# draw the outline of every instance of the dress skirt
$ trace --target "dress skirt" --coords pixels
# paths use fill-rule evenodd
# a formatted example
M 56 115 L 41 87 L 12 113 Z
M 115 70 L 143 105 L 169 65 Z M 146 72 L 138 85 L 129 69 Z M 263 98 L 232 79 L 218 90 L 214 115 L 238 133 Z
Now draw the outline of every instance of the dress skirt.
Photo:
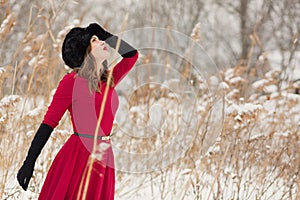
M 81 192 L 79 195 L 80 186 L 82 179 L 86 179 L 86 175 L 88 170 L 88 162 L 91 150 L 91 146 L 93 139 L 83 139 L 78 136 L 72 135 L 63 146 L 55 158 L 50 168 L 39 196 L 39 200 L 69 200 L 84 199 L 82 198 L 84 183 L 82 187 Z M 107 160 L 112 160 L 112 152 L 109 148 L 110 153 L 107 154 L 105 162 L 95 159 L 92 170 L 86 195 L 86 200 L 114 200 L 115 172 L 113 166 L 107 163 Z
M 106 87 L 106 82 L 99 82 L 99 87 L 101 84 L 101 92 L 90 92 L 88 85 L 88 80 L 83 77 L 79 76 L 76 72 L 72 72 L 65 75 L 58 85 L 52 101 L 44 117 L 43 123 L 55 128 L 58 124 L 67 109 L 70 113 L 74 132 L 77 132 L 82 134 L 93 135 L 100 113 L 100 108 L 102 104 Z M 72 135 L 63 146 L 55 158 L 50 168 L 39 196 L 39 200 L 70 200 L 83 199 L 81 193 L 79 193 L 80 189 L 81 180 L 86 178 L 86 174 L 88 162 L 93 145 L 93 139 Z M 112 148 L 111 146 L 99 153 L 97 152 L 93 156 L 98 159 L 93 165 L 93 167 L 85 200 L 114 200 L 114 195 L 115 179 L 114 162 Z M 115 88 L 131 69 L 135 63 L 138 57 L 138 51 L 134 56 L 124 58 L 114 67 L 113 76 L 114 86 L 110 86 L 106 98 L 106 103 L 101 122 L 98 136 L 106 136 L 110 134 L 117 109 L 119 104 L 117 92 L 116 93 Z M 110 144 L 109 142 L 101 141 L 97 141 L 97 146 L 103 147 L 106 143 Z

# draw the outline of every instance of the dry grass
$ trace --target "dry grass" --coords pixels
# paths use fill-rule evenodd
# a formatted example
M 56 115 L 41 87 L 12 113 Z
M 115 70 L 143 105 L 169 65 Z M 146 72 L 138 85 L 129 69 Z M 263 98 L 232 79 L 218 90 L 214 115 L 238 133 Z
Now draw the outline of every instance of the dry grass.
M 296 88 L 291 82 L 285 81 L 288 87 L 282 88 L 280 78 L 281 71 L 266 70 L 263 74 L 259 74 L 247 64 L 224 70 L 218 74 L 221 78 L 218 83 L 224 94 L 221 99 L 223 107 L 218 113 L 225 115 L 219 123 L 223 126 L 220 134 L 212 133 L 213 126 L 219 124 L 208 119 L 211 110 L 211 106 L 208 95 L 208 87 L 196 90 L 198 107 L 204 107 L 196 112 L 198 119 L 194 134 L 193 142 L 183 156 L 162 170 L 149 173 L 133 174 L 122 172 L 117 173 L 116 197 L 122 199 L 141 199 L 145 194 L 150 195 L 149 199 L 282 199 L 299 199 L 299 173 L 300 165 L 299 142 L 300 96 L 292 93 Z M 17 171 L 26 155 L 27 151 L 36 129 L 39 125 L 51 98 L 51 92 L 56 86 L 59 80 L 66 72 L 59 57 L 59 46 L 64 33 L 59 30 L 54 31 L 45 27 L 38 29 L 35 25 L 44 9 L 39 9 L 29 16 L 28 29 L 19 45 L 15 47 L 10 61 L 0 68 L 0 178 L 0 199 L 18 199 L 23 195 L 21 188 L 17 186 L 15 178 Z M 50 165 L 59 148 L 72 132 L 69 117 L 65 116 L 53 134 L 38 161 L 34 176 L 30 183 L 29 190 L 33 192 L 29 194 L 33 200 L 37 196 Z M 159 87 L 154 87 L 149 84 L 141 87 L 130 97 L 130 106 L 137 106 L 145 108 L 142 122 L 135 111 L 131 110 L 128 114 L 134 122 L 147 124 L 150 119 L 148 113 L 151 106 L 158 102 L 169 109 L 177 109 L 178 101 L 169 95 L 167 89 Z M 137 138 L 121 139 L 124 135 L 116 130 L 114 142 L 120 140 L 118 146 L 126 150 L 141 153 L 151 152 L 156 150 L 155 142 L 162 145 L 171 138 L 178 128 L 174 124 L 178 123 L 178 116 L 169 114 L 166 118 L 167 125 L 163 130 L 163 134 L 144 139 Z M 18 21 L 8 8 L 0 30 L 0 39 L 3 45 L 14 32 L 12 28 Z M 139 64 L 149 63 L 149 57 L 139 59 Z M 162 61 L 168 69 L 170 64 L 168 58 Z M 195 88 L 199 88 L 202 80 L 197 80 L 194 84 Z M 268 92 L 269 87 L 277 87 L 276 91 Z M 193 71 L 182 71 L 184 77 Z M 265 80 L 261 86 L 257 80 Z M 172 152 L 168 152 L 167 156 L 172 157 Z M 42 20 L 50 21 L 53 19 L 47 18 Z M 179 90 L 184 86 L 178 85 Z M 2 0 L 0 4 L 6 4 Z

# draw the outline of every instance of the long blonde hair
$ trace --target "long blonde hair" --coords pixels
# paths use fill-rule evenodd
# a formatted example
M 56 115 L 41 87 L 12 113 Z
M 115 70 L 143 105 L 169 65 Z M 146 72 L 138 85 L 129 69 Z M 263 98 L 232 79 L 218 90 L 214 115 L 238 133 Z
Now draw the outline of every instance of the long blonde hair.
M 91 50 L 91 46 L 89 46 L 86 51 L 85 58 L 83 63 L 80 68 L 73 69 L 77 74 L 78 75 L 88 80 L 88 84 L 89 90 L 92 94 L 92 90 L 96 92 L 100 92 L 101 90 L 101 82 L 108 82 L 108 78 L 109 72 L 107 69 L 108 65 L 108 63 L 106 59 L 102 64 L 100 68 L 97 68 L 96 60 L 94 56 L 92 55 Z M 110 84 L 111 88 L 112 87 L 114 86 L 113 77 L 111 77 Z

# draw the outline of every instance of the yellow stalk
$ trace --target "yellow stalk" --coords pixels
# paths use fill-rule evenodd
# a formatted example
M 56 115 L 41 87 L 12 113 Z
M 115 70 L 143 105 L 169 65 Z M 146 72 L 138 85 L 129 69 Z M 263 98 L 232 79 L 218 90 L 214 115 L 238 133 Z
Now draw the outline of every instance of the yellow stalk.
M 85 200 L 86 198 L 87 191 L 91 174 L 93 164 L 95 160 L 94 156 L 92 156 L 96 153 L 97 145 L 97 139 L 98 133 L 100 126 L 101 121 L 103 117 L 104 110 L 107 98 L 108 91 L 110 84 L 113 70 L 115 66 L 117 61 L 116 60 L 112 63 L 112 67 L 113 66 L 109 72 L 108 79 L 105 90 L 103 98 L 103 100 L 101 103 L 100 112 L 96 127 L 94 135 L 93 145 L 93 149 L 92 152 L 89 157 L 88 163 L 88 167 L 87 176 L 84 187 L 83 195 L 82 199 Z M 125 27 L 128 17 L 128 13 L 127 12 L 123 21 L 121 29 L 121 33 L 122 33 Z M 118 52 L 121 41 L 121 34 L 118 38 L 115 50 Z M 81 193 L 81 189 L 78 193 L 77 198 L 77 200 Z

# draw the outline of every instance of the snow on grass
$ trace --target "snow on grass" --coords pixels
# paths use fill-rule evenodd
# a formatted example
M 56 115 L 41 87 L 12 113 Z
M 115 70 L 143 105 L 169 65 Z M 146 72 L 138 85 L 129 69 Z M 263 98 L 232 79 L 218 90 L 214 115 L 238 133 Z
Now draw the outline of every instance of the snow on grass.
M 261 79 L 261 80 L 256 81 L 252 84 L 253 88 L 258 89 L 262 88 L 271 81 L 265 79 Z
M 120 103 L 118 113 L 115 120 L 115 126 L 113 140 L 114 149 L 121 149 L 125 152 L 134 152 L 133 163 L 125 157 L 116 157 L 116 163 L 120 166 L 127 164 L 127 172 L 116 169 L 116 199 L 124 200 L 143 199 L 234 199 L 272 199 L 276 200 L 287 199 L 296 199 L 299 195 L 298 186 L 299 156 L 298 152 L 300 145 L 298 140 L 300 115 L 300 100 L 299 95 L 292 92 L 289 82 L 285 81 L 281 86 L 277 84 L 276 79 L 280 71 L 272 70 L 263 75 L 261 79 L 254 79 L 248 88 L 243 89 L 248 80 L 248 76 L 240 71 L 241 67 L 224 69 L 222 80 L 214 76 L 209 79 L 209 83 L 195 82 L 195 88 L 201 91 L 194 102 L 190 102 L 188 96 L 183 90 L 181 94 L 180 81 L 176 79 L 165 80 L 160 86 L 153 84 L 134 101 L 124 95 L 119 96 Z M 65 116 L 58 128 L 54 131 L 37 162 L 33 178 L 30 184 L 29 191 L 23 192 L 16 182 L 15 175 L 25 157 L 32 138 L 44 112 L 51 99 L 41 96 L 11 95 L 3 97 L 0 101 L 1 111 L 0 124 L 4 131 L 0 149 L 2 153 L 0 171 L 5 199 L 37 199 L 41 187 L 50 165 L 60 148 L 72 132 L 69 118 Z M 217 86 L 224 94 L 224 100 L 215 102 L 212 108 L 208 107 L 212 102 L 208 89 Z M 160 153 L 148 158 L 150 165 L 140 158 L 155 151 Z M 138 167 L 148 167 L 149 171 L 138 173 L 134 170 Z M 198 127 L 178 134 L 178 130 L 189 126 Z M 164 148 L 175 141 L 171 147 Z M 20 117 L 24 105 L 24 114 Z M 195 115 L 189 116 L 193 111 Z
M 17 95 L 10 95 L 3 97 L 0 101 L 0 107 L 6 107 L 12 104 L 16 104 L 15 103 L 20 101 L 21 100 L 21 96 Z
M 227 113 L 225 114 L 232 114 L 241 115 L 248 114 L 252 114 L 256 112 L 261 110 L 263 107 L 259 104 L 246 103 L 244 104 L 233 104 L 226 108 L 225 112 Z

